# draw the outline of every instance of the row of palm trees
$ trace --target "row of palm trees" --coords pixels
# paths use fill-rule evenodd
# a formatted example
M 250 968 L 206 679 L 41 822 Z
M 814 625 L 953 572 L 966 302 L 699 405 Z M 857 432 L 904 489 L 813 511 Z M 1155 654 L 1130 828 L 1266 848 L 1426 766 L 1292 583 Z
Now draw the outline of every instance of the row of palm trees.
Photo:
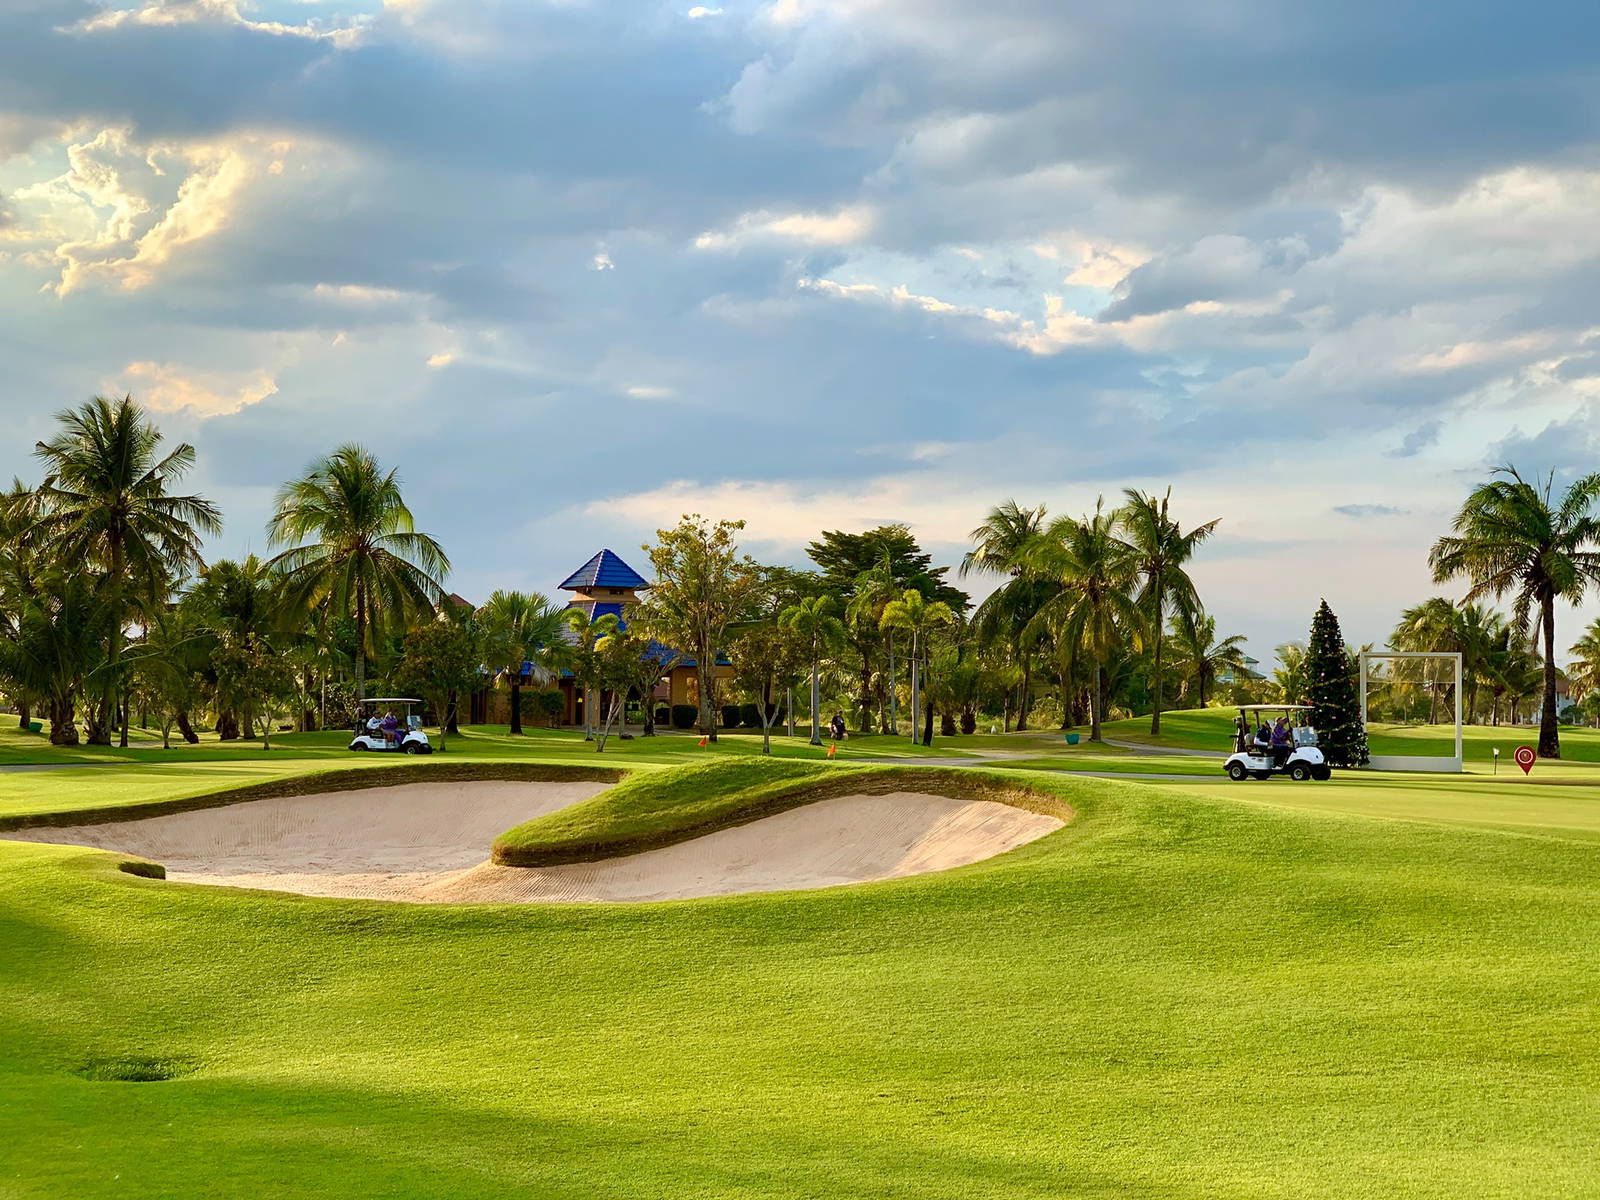
M 204 564 L 201 538 L 221 531 L 221 514 L 211 500 L 179 490 L 196 459 L 192 445 L 164 449 L 162 435 L 134 401 L 98 398 L 57 416 L 57 434 L 35 446 L 44 478 L 33 488 L 16 481 L 0 502 L 0 687 L 17 705 L 24 724 L 36 709 L 50 720 L 52 741 L 72 745 L 82 733 L 93 745 L 126 740 L 133 706 L 157 705 L 188 734 L 190 712 L 203 703 L 214 709 L 225 737 L 243 717 L 246 728 L 265 722 L 297 692 L 303 706 L 309 677 L 328 678 L 337 656 L 350 662 L 359 695 L 368 661 L 398 629 L 438 606 L 449 561 L 435 539 L 416 531 L 396 478 L 358 446 L 341 447 L 279 490 L 267 532 L 276 557 Z
M 1184 529 L 1172 514 L 1170 489 L 1161 496 L 1128 489 L 1120 506 L 1108 510 L 1102 499 L 1091 514 L 1050 518 L 1044 506 L 1029 508 L 1010 500 L 996 507 L 972 533 L 973 548 L 962 561 L 960 574 L 987 573 L 1005 579 L 975 611 L 970 625 L 977 644 L 1013 668 L 1018 680 L 1018 728 L 1026 728 L 1036 678 L 1043 674 L 1054 683 L 1066 721 L 1085 709 L 1092 741 L 1098 739 L 1121 682 L 1133 690 L 1143 684 L 1153 734 L 1159 734 L 1174 675 L 1188 701 L 1204 705 L 1222 672 L 1245 672 L 1242 636 L 1217 637 L 1215 620 L 1206 614 L 1188 567 L 1218 526 L 1217 519 Z

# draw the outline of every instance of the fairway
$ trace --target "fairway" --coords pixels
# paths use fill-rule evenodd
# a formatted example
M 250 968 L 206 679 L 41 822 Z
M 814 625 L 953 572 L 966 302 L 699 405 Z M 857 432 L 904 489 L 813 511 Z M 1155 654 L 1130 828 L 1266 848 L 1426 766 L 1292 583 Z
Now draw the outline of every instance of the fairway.
M 508 833 L 507 853 L 581 860 L 586 846 L 654 844 L 779 807 L 880 778 L 880 792 L 986 792 L 1073 814 L 1055 833 L 969 866 L 872 884 L 650 904 L 424 905 L 310 897 L 133 877 L 103 851 L 0 841 L 0 1016 L 11 1053 L 0 1068 L 9 1141 L 2 1168 L 7 1196 L 145 1195 L 670 1197 L 967 1196 L 1600 1196 L 1590 1137 L 1599 1091 L 1599 793 L 1578 786 L 1513 790 L 1502 781 L 1353 779 L 1321 785 L 1124 783 L 1026 771 L 857 766 L 725 758 L 647 773 Z M 48 782 L 47 796 L 7 802 L 6 812 L 84 808 L 232 783 L 244 766 L 101 767 L 4 780 L 10 790 Z M 565 763 L 531 738 L 521 759 Z

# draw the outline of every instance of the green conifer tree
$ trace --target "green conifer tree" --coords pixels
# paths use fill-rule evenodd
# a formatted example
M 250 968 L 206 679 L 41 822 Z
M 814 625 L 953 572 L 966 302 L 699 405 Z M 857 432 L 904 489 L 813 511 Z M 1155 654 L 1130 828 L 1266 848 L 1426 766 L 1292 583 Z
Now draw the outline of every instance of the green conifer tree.
M 1367 740 L 1357 693 L 1357 677 L 1345 647 L 1337 618 L 1324 599 L 1313 619 L 1304 666 L 1307 698 L 1312 708 L 1309 722 L 1318 732 L 1320 747 L 1330 765 L 1341 767 L 1361 766 L 1368 762 Z

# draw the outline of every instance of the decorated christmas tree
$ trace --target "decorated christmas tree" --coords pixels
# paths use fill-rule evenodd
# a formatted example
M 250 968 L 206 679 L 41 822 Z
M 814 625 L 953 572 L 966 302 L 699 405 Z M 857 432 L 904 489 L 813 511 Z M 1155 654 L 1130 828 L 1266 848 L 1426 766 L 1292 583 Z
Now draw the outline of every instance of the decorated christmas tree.
M 1359 703 L 1357 675 L 1345 647 L 1337 617 L 1323 599 L 1312 623 L 1305 663 L 1307 701 L 1312 707 L 1309 722 L 1317 731 L 1320 747 L 1331 766 L 1346 767 L 1365 765 L 1368 760 L 1366 736 Z

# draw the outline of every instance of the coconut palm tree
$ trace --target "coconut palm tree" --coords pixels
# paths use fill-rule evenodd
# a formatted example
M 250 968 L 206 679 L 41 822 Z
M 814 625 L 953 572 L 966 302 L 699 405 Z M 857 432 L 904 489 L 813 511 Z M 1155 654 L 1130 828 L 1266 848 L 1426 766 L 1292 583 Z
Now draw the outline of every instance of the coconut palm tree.
M 1244 647 L 1246 640 L 1243 635 L 1234 635 L 1218 640 L 1215 619 L 1203 612 L 1175 614 L 1169 624 L 1169 633 L 1175 653 L 1174 667 L 1193 680 L 1200 708 L 1208 704 L 1210 693 L 1222 671 L 1230 670 L 1241 676 L 1246 669 Z
M 1184 532 L 1169 511 L 1171 487 L 1160 497 L 1126 488 L 1126 503 L 1116 513 L 1122 537 L 1131 548 L 1140 584 L 1136 599 L 1144 614 L 1152 637 L 1151 690 L 1152 702 L 1151 735 L 1159 735 L 1163 700 L 1163 660 L 1165 623 L 1169 606 L 1180 612 L 1194 611 L 1200 607 L 1196 589 L 1185 568 L 1197 550 L 1214 532 L 1221 521 L 1217 518 Z
M 593 740 L 599 727 L 598 692 L 605 682 L 608 666 L 600 652 L 600 644 L 616 632 L 620 623 L 616 614 L 603 614 L 592 617 L 581 608 L 567 608 L 561 613 L 568 632 L 566 636 L 565 664 L 572 673 L 575 687 L 582 689 L 585 741 Z
M 271 545 L 290 546 L 269 563 L 287 576 L 287 596 L 306 611 L 326 602 L 333 613 L 353 617 L 355 625 L 355 685 L 357 702 L 364 698 L 366 658 L 379 634 L 402 624 L 415 615 L 431 614 L 444 593 L 440 581 L 451 567 L 436 539 L 416 531 L 395 471 L 384 472 L 370 453 L 354 444 L 343 446 L 312 465 L 304 476 L 284 484 L 277 494 L 275 511 L 267 526 Z
M 1105 666 L 1117 645 L 1142 650 L 1146 621 L 1132 595 L 1137 584 L 1138 563 L 1128 545 L 1116 536 L 1117 516 L 1105 510 L 1101 500 L 1093 513 L 1079 519 L 1057 518 L 1027 552 L 1028 570 L 1061 585 L 1059 593 L 1044 603 L 1029 625 L 1034 631 L 1051 633 L 1083 654 L 1092 680 L 1091 740 L 1100 741 L 1106 698 Z
M 974 548 L 964 556 L 958 571 L 963 578 L 975 571 L 1006 576 L 1008 580 L 986 598 L 972 616 L 971 627 L 982 644 L 1002 644 L 1021 671 L 1017 730 L 1026 730 L 1030 704 L 1034 653 L 1038 642 L 1037 629 L 1031 637 L 1028 626 L 1043 604 L 1060 591 L 1058 582 L 1029 572 L 1027 554 L 1045 530 L 1046 507 L 1024 508 L 1011 499 L 991 510 L 983 522 L 969 533 Z
M 523 735 L 521 709 L 522 667 L 525 662 L 532 664 L 534 678 L 545 680 L 554 676 L 560 667 L 556 661 L 569 646 L 563 635 L 567 627 L 565 607 L 538 593 L 496 590 L 478 612 L 487 633 L 489 660 L 504 663 L 499 672 L 509 685 L 510 713 L 509 733 Z
M 1571 657 L 1567 670 L 1574 698 L 1581 699 L 1600 693 L 1600 619 L 1596 619 L 1587 626 L 1579 640 L 1570 647 L 1568 652 Z
M 797 604 L 786 609 L 779 617 L 780 626 L 790 630 L 804 644 L 811 668 L 811 687 L 810 694 L 811 744 L 820 746 L 820 668 L 822 660 L 845 640 L 846 632 L 844 623 L 839 619 L 837 602 L 830 595 L 804 598 Z
M 220 533 L 222 517 L 214 504 L 199 495 L 173 495 L 169 489 L 193 467 L 196 451 L 185 442 L 162 454 L 162 436 L 130 396 L 114 401 L 101 397 L 56 415 L 59 431 L 53 438 L 36 444 L 35 455 L 45 466 L 46 476 L 34 495 L 36 533 L 58 562 L 92 570 L 111 616 L 100 697 L 89 713 L 90 743 L 110 744 L 112 709 L 122 683 L 120 663 L 128 621 L 167 599 L 173 581 L 201 565 L 201 535 Z
M 921 656 L 934 629 L 955 623 L 956 618 L 952 610 L 943 601 L 928 601 L 915 589 L 906 589 L 901 598 L 886 604 L 881 619 L 882 626 L 887 629 L 899 629 L 911 634 L 911 671 L 910 688 L 912 715 L 912 744 L 921 744 L 923 740 L 919 722 L 920 710 Z
M 1542 486 L 1523 479 L 1513 466 L 1499 468 L 1492 479 L 1474 488 L 1453 521 L 1453 533 L 1437 540 L 1428 557 L 1437 583 L 1465 576 L 1470 584 L 1465 600 L 1513 595 L 1513 622 L 1519 630 L 1537 635 L 1542 641 L 1544 678 L 1538 747 L 1540 757 L 1560 758 L 1556 703 L 1555 602 L 1579 603 L 1590 586 L 1600 583 L 1600 522 L 1593 513 L 1600 496 L 1600 473 L 1586 475 L 1572 483 L 1558 505 L 1553 499 L 1553 473 Z

